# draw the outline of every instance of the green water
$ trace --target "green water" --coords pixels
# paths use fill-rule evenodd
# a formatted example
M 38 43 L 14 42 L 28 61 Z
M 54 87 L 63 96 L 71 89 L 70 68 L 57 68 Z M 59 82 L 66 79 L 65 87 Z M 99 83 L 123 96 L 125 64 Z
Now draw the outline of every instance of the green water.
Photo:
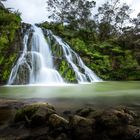
M 31 101 L 46 101 L 54 104 L 57 106 L 70 107 L 83 104 L 84 105 L 97 105 L 97 104 L 102 106 L 109 105 L 121 105 L 125 104 L 140 107 L 140 82 L 97 82 L 99 83 L 86 84 L 82 84 L 62 85 L 57 86 L 55 85 L 48 85 L 28 86 L 4 86 L 0 87 L 0 98 L 5 99 L 13 99 Z

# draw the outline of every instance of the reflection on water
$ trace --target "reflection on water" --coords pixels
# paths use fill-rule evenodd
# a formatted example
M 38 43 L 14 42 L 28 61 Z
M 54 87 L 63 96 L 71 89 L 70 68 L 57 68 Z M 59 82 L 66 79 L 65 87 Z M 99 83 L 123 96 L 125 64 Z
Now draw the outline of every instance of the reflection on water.
M 140 82 L 97 82 L 99 83 L 87 84 L 78 84 L 58 85 L 43 85 L 15 86 L 4 86 L 0 87 L 0 98 L 3 98 L 8 99 L 6 98 L 22 100 L 29 102 L 38 101 L 46 101 L 62 108 L 73 108 L 80 105 L 88 105 L 86 106 L 95 105 L 107 106 L 110 105 L 118 105 L 123 104 L 132 105 L 138 107 L 140 106 Z

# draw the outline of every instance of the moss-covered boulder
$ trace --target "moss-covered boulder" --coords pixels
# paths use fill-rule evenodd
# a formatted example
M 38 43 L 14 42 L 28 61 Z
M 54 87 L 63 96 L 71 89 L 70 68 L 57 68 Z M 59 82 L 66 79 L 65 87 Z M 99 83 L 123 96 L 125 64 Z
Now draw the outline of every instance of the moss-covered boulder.
M 29 126 L 36 126 L 45 125 L 47 123 L 47 119 L 48 119 L 50 115 L 55 113 L 55 111 L 53 107 L 53 106 L 50 105 L 46 103 L 47 104 L 38 103 L 36 104 L 27 105 L 22 108 L 18 110 L 17 110 L 14 120 L 17 124 L 19 122 L 23 122 L 23 123 L 28 125 Z

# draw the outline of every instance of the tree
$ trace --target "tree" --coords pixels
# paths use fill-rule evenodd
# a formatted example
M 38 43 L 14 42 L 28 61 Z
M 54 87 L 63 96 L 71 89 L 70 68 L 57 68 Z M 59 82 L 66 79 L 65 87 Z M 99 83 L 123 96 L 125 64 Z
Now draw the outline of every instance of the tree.
M 52 13 L 50 14 L 49 18 L 53 18 L 51 19 L 61 22 L 59 23 L 64 23 L 66 22 L 75 26 L 80 27 L 81 27 L 81 28 L 86 26 L 87 25 L 87 21 L 89 21 L 89 17 L 90 19 L 92 12 L 91 14 L 91 9 L 95 6 L 95 2 L 94 1 L 82 0 L 66 0 L 68 1 L 64 0 L 49 0 L 48 2 L 47 0 L 48 6 L 47 10 Z
M 127 23 L 127 25 L 130 21 L 131 20 L 129 14 L 130 16 L 131 11 L 130 7 L 125 3 L 121 4 L 120 1 L 121 0 L 109 0 L 100 7 L 98 9 L 98 13 L 96 15 L 96 19 L 97 17 L 96 23 L 98 24 L 98 28 L 99 36 L 100 40 L 104 40 L 114 37 L 112 36 L 117 36 L 121 33 L 124 26 L 124 23 Z
M 121 31 L 124 25 L 124 23 L 128 24 L 129 23 L 131 19 L 130 18 L 130 14 L 132 10 L 130 8 L 125 2 L 119 9 L 115 16 L 115 24 L 116 28 L 120 29 Z

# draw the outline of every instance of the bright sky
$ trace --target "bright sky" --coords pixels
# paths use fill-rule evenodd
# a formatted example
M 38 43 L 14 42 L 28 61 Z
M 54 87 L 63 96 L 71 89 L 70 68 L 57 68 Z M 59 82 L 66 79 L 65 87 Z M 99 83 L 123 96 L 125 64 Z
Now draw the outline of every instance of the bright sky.
M 21 15 L 23 21 L 29 23 L 37 23 L 42 22 L 47 20 L 46 2 L 46 0 L 7 0 L 7 2 L 5 2 L 5 6 L 8 7 L 16 9 L 14 10 L 18 10 L 22 13 L 22 17 Z M 134 9 L 133 14 L 130 16 L 135 17 L 136 17 L 136 16 L 140 11 L 140 7 L 139 9 L 140 4 L 140 0 L 122 0 L 120 1 L 125 2 L 131 6 L 132 6 L 132 9 Z M 98 6 L 105 2 L 105 0 L 97 0 L 96 5 Z

